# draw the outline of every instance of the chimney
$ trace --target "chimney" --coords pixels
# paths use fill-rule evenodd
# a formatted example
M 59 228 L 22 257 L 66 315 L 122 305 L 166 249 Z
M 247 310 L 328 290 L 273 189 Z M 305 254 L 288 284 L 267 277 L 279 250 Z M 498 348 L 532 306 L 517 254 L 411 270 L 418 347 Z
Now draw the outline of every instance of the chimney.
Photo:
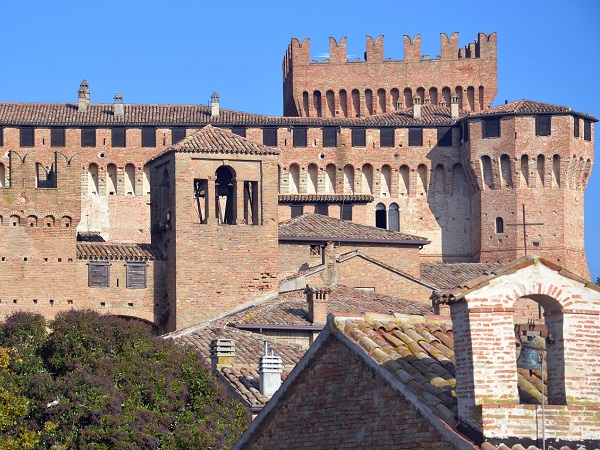
M 123 98 L 121 94 L 117 92 L 114 97 L 114 116 L 116 117 L 120 117 L 120 118 L 124 117 L 124 109 Z
M 403 103 L 399 96 L 399 98 L 396 101 L 394 107 L 395 105 L 395 110 L 401 110 L 403 107 Z
M 211 369 L 214 371 L 218 371 L 222 367 L 233 365 L 235 354 L 235 345 L 233 340 L 229 339 L 216 339 L 210 342 L 210 349 Z
M 323 249 L 323 262 L 325 266 L 325 270 L 323 274 L 323 280 L 326 285 L 336 285 L 338 278 L 338 266 L 337 264 L 334 243 L 330 241 L 326 245 Z
M 259 365 L 259 389 L 262 395 L 269 397 L 275 393 L 281 385 L 281 375 L 283 367 L 281 357 L 275 356 L 273 351 L 271 350 L 269 355 L 269 350 L 267 340 L 264 343 L 264 356 L 260 358 Z
M 451 118 L 456 120 L 459 116 L 459 99 L 457 94 L 456 93 L 451 95 Z
M 421 98 L 417 93 L 413 98 L 413 118 L 416 119 L 420 119 L 421 117 Z
M 81 83 L 78 92 L 78 111 L 85 112 L 90 102 L 89 83 L 84 79 Z
M 445 98 L 442 97 L 442 98 L 439 103 L 440 106 L 445 107 L 447 106 L 447 102 L 446 102 Z
M 304 292 L 306 295 L 308 306 L 308 318 L 314 325 L 324 325 L 327 321 L 328 306 L 330 289 L 326 287 L 321 288 L 307 285 Z
M 220 109 L 220 105 L 219 96 L 215 91 L 211 96 L 211 117 L 218 117 L 219 115 Z

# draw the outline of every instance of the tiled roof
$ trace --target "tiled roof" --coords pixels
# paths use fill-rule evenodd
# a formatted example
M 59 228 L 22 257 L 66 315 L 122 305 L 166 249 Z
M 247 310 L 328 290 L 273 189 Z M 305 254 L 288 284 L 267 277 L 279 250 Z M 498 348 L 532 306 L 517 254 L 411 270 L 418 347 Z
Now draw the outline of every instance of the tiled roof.
M 589 288 L 600 292 L 600 287 L 594 283 L 568 271 L 555 263 L 543 258 L 535 256 L 529 256 L 520 258 L 507 264 L 498 266 L 475 277 L 467 280 L 461 281 L 452 288 L 448 289 L 440 289 L 433 292 L 432 297 L 437 303 L 450 303 L 461 300 L 470 292 L 486 285 L 492 280 L 499 276 L 513 273 L 538 262 L 555 271 L 559 274 L 582 284 Z
M 383 229 L 341 220 L 323 215 L 312 213 L 308 213 L 301 216 L 279 223 L 279 239 L 288 241 L 295 240 L 301 241 L 306 239 L 311 240 L 355 242 L 373 242 L 396 243 L 418 245 L 424 245 L 430 242 L 426 238 Z
M 161 260 L 165 258 L 162 252 L 157 246 L 149 244 L 140 244 L 136 243 L 132 244 L 103 243 L 95 242 L 76 243 L 77 259 L 92 260 Z
M 429 408 L 452 428 L 457 424 L 457 411 L 455 366 L 452 327 L 450 319 L 437 316 L 422 317 L 414 316 L 368 314 L 361 318 L 346 318 L 338 317 L 334 319 L 334 326 L 364 350 L 382 369 L 391 372 Z M 542 398 L 540 372 L 534 370 L 531 376 L 528 370 L 518 369 L 518 387 L 521 403 L 540 404 Z M 536 338 L 536 343 L 545 349 L 544 338 Z M 488 450 L 497 449 L 490 444 L 485 444 L 480 448 Z M 522 448 L 514 445 L 513 450 Z M 510 448 L 499 446 L 498 449 Z
M 249 406 L 263 405 L 267 402 L 268 398 L 262 395 L 258 389 L 258 362 L 264 351 L 264 342 L 269 339 L 264 336 L 228 327 L 221 327 L 211 325 L 186 334 L 164 335 L 165 338 L 174 340 L 178 344 L 187 346 L 193 349 L 210 364 L 210 342 L 216 339 L 232 339 L 235 343 L 235 354 L 233 366 L 220 368 L 224 378 L 239 395 Z M 300 345 L 276 343 L 269 341 L 269 347 L 276 355 L 281 357 L 284 366 L 283 379 L 304 355 L 304 350 Z
M 574 111 L 568 107 L 555 105 L 523 99 L 479 111 L 468 115 L 469 118 L 499 115 L 520 115 L 543 114 L 572 114 L 596 120 L 594 117 L 586 114 Z
M 80 242 L 106 242 L 99 232 L 78 232 L 77 235 L 77 241 Z
M 431 314 L 433 310 L 431 306 L 418 302 L 399 299 L 391 296 L 362 291 L 353 288 L 342 286 L 331 286 L 331 291 L 329 295 L 328 312 L 338 315 L 359 315 L 368 311 L 378 313 L 395 313 L 421 315 Z M 280 294 L 277 299 L 255 306 L 238 313 L 221 318 L 215 323 L 228 324 L 251 324 L 301 326 L 310 326 L 312 322 L 308 321 L 308 308 L 305 294 L 301 290 Z
M 193 134 L 184 138 L 176 144 L 170 147 L 153 158 L 155 159 L 166 153 L 172 152 L 183 153 L 212 153 L 235 154 L 270 155 L 279 155 L 279 150 L 259 144 L 228 131 L 208 125 Z
M 280 194 L 278 198 L 279 203 L 317 203 L 321 202 L 332 203 L 368 203 L 373 201 L 373 196 L 365 194 Z
M 368 116 L 361 118 L 360 122 L 366 125 L 381 126 L 389 125 L 390 126 L 421 126 L 425 125 L 436 126 L 449 126 L 455 123 L 457 119 L 451 118 L 451 107 L 428 104 L 426 105 L 421 105 L 421 117 L 417 119 L 413 117 L 413 108 L 411 107 L 396 111 L 380 114 Z M 460 109 L 459 114 L 459 118 L 467 117 L 468 113 Z
M 421 280 L 426 282 L 431 285 L 440 290 L 445 289 L 451 289 L 455 288 L 464 282 L 471 279 L 491 272 L 502 264 L 497 263 L 421 263 Z

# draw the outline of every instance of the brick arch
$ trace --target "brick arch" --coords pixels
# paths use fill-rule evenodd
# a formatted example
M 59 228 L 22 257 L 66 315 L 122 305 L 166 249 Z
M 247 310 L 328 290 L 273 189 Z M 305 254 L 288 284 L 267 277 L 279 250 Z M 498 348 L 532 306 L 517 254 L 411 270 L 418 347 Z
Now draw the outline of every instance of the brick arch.
M 134 308 L 120 308 L 116 307 L 114 308 L 108 308 L 105 312 L 109 315 L 134 318 L 137 319 L 142 320 L 156 327 L 156 324 L 154 318 L 154 313 L 152 312 L 139 311 Z

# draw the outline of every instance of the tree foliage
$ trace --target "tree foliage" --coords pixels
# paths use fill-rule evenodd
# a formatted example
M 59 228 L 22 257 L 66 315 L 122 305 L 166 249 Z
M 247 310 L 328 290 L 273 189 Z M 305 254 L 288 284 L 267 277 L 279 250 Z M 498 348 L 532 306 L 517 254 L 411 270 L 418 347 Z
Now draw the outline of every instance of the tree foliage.
M 152 337 L 145 326 L 137 322 L 102 315 L 89 311 L 70 311 L 59 315 L 48 325 L 41 316 L 27 313 L 16 313 L 0 325 L 0 442 L 0 450 L 49 448 L 58 449 L 175 449 L 226 448 L 231 446 L 248 425 L 248 414 L 240 404 L 230 399 L 223 387 L 210 373 L 204 362 L 193 352 L 162 339 Z

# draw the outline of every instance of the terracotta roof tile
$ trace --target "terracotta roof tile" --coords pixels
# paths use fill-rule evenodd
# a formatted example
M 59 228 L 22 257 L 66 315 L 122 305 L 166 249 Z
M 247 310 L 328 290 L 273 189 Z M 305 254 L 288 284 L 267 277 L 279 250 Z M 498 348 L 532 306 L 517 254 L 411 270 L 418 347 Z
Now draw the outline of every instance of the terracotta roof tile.
M 298 202 L 307 203 L 305 202 L 313 203 L 325 202 L 330 203 L 342 203 L 346 202 L 351 203 L 367 203 L 373 201 L 373 196 L 364 194 L 280 194 L 278 198 L 279 203 L 291 203 Z
M 324 242 L 329 241 L 360 242 L 360 241 L 393 243 L 419 245 L 424 245 L 430 242 L 426 238 L 383 229 L 341 220 L 323 215 L 312 213 L 308 213 L 301 216 L 279 223 L 279 240 L 295 240 L 301 241 L 304 239 L 312 240 L 317 239 Z
M 76 244 L 77 258 L 85 260 L 139 260 L 162 260 L 165 258 L 159 247 L 149 244 L 141 244 L 137 243 L 131 244 L 106 243 L 96 242 L 81 242 Z
M 421 279 L 437 289 L 452 289 L 461 285 L 465 282 L 483 274 L 487 274 L 502 265 L 498 263 L 421 263 Z
M 554 105 L 546 103 L 523 99 L 517 101 L 511 102 L 473 113 L 471 113 L 467 116 L 470 118 L 490 116 L 501 115 L 520 115 L 543 114 L 572 114 L 593 120 L 597 120 L 594 117 L 586 114 L 574 111 L 569 107 Z

